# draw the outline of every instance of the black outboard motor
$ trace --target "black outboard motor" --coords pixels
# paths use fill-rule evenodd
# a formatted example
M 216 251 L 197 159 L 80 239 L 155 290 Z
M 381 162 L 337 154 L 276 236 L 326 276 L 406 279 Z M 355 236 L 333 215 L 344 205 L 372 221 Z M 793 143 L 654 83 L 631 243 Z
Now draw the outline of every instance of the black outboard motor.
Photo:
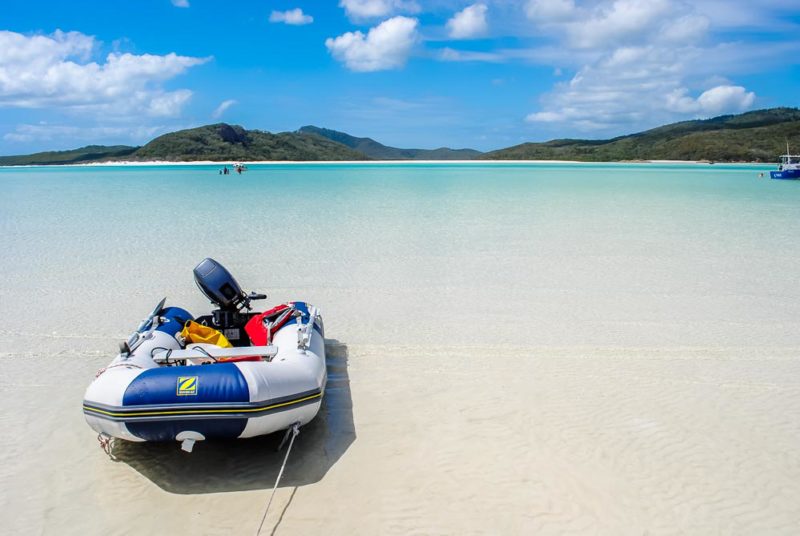
M 214 327 L 223 330 L 224 334 L 235 344 L 240 336 L 241 329 L 251 316 L 245 310 L 251 310 L 250 300 L 266 299 L 266 295 L 253 293 L 245 294 L 235 279 L 226 268 L 212 258 L 206 258 L 193 269 L 195 281 L 198 287 L 211 302 L 220 308 L 212 312 L 211 322 Z
M 213 259 L 207 257 L 193 269 L 195 282 L 200 289 L 212 303 L 218 306 L 223 310 L 238 311 L 247 298 L 236 280 L 225 267 Z

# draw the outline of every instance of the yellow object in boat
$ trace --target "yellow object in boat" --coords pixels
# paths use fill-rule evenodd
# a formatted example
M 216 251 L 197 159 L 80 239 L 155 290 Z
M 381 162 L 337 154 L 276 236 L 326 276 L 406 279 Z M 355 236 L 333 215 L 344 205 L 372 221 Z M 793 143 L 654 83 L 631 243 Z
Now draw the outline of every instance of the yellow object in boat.
M 211 327 L 202 325 L 196 322 L 190 320 L 185 325 L 180 335 L 185 340 L 185 344 L 198 343 L 202 343 L 211 344 L 225 348 L 231 348 L 232 344 L 228 340 L 221 332 Z

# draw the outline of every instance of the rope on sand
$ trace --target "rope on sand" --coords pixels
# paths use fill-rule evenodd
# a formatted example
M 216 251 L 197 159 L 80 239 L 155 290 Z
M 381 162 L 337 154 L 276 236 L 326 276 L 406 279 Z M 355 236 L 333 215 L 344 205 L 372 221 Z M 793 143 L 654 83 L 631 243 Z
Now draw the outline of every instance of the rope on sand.
M 278 474 L 270 497 L 265 509 L 259 526 L 256 532 L 256 536 L 260 534 L 281 478 L 282 476 L 291 451 L 294 440 L 299 433 L 300 423 L 295 423 L 287 430 L 278 450 L 282 448 L 288 438 L 289 439 L 289 443 L 283 463 Z

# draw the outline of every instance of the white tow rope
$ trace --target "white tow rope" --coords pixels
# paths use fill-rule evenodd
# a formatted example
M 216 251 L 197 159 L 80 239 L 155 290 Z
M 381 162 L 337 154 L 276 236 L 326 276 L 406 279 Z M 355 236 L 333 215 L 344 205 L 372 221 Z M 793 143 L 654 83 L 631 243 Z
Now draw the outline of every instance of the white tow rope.
M 282 448 L 288 438 L 289 439 L 289 443 L 283 463 L 278 474 L 269 500 L 264 511 L 262 518 L 256 533 L 256 536 L 260 534 L 265 520 L 274 497 L 281 478 L 283 474 L 294 440 L 299 433 L 300 423 L 295 423 L 287 430 L 286 434 L 280 444 L 278 450 Z

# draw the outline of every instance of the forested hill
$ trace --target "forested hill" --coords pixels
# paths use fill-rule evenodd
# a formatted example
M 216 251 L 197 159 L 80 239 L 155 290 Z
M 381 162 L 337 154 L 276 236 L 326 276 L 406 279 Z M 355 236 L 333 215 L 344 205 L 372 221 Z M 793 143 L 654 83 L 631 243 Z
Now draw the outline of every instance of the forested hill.
M 274 134 L 257 130 L 247 130 L 241 127 L 222 123 L 163 134 L 141 147 L 115 146 L 90 146 L 69 151 L 47 152 L 25 155 L 0 157 L 0 165 L 38 165 L 117 161 L 165 161 L 180 162 L 205 160 L 222 162 L 271 160 L 276 161 L 321 161 L 366 160 L 365 155 L 324 137 L 308 133 L 291 132 Z
M 93 145 L 69 151 L 42 152 L 30 155 L 0 157 L 0 165 L 46 165 L 128 160 L 133 161 L 169 161 L 180 162 L 204 160 L 222 162 L 289 161 L 398 160 L 441 160 L 464 159 L 614 161 L 659 160 L 704 160 L 722 162 L 776 162 L 778 155 L 785 153 L 787 140 L 795 153 L 800 151 L 800 108 L 775 108 L 700 120 L 686 121 L 663 126 L 639 133 L 606 140 L 561 139 L 540 143 L 527 143 L 486 153 L 465 149 L 402 149 L 386 146 L 370 138 L 358 138 L 342 132 L 309 126 L 294 132 L 273 133 L 220 123 L 165 134 L 154 139 L 142 147 Z
M 355 137 L 343 132 L 314 126 L 303 126 L 297 132 L 316 134 L 347 146 L 366 155 L 367 157 L 378 160 L 466 160 L 478 158 L 482 153 L 472 149 L 452 149 L 445 147 L 434 149 L 403 149 L 384 145 L 371 138 L 361 137 Z
M 341 144 L 313 134 L 290 132 L 274 134 L 257 130 L 247 130 L 239 126 L 233 126 L 222 123 L 169 133 L 158 137 L 136 151 L 132 157 L 141 160 L 191 161 L 199 160 L 224 161 L 257 161 L 261 160 L 284 161 L 322 161 L 365 160 L 366 156 Z
M 800 111 L 796 108 L 775 108 L 701 120 L 686 121 L 667 125 L 636 134 L 605 140 L 562 139 L 539 143 L 527 143 L 487 153 L 480 158 L 489 159 L 527 160 L 627 161 L 634 160 L 706 160 L 722 162 L 775 162 L 778 156 L 786 151 L 786 141 L 796 150 L 800 150 Z
M 118 159 L 132 155 L 139 148 L 131 146 L 105 146 L 91 145 L 77 149 L 62 151 L 54 151 L 42 152 L 28 155 L 8 156 L 0 156 L 0 165 L 4 166 L 25 165 L 48 165 L 71 164 Z

